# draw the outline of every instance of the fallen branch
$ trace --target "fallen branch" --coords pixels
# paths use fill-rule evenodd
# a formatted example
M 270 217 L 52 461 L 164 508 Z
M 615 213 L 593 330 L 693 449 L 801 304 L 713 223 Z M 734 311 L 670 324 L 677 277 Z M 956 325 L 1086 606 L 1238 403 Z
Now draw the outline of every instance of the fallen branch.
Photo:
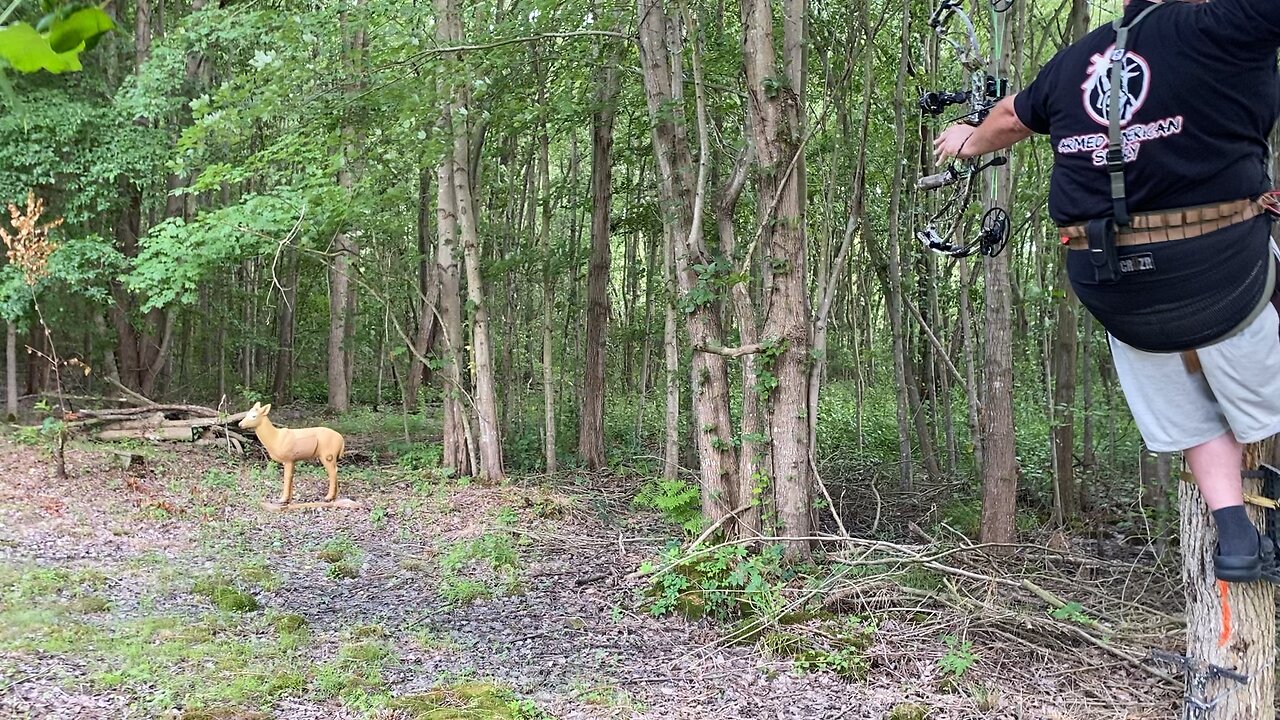
M 762 353 L 767 347 L 765 345 L 757 343 L 734 348 L 729 348 L 718 346 L 695 346 L 693 349 L 698 352 L 702 352 L 712 354 L 733 358 L 737 358 L 749 355 Z

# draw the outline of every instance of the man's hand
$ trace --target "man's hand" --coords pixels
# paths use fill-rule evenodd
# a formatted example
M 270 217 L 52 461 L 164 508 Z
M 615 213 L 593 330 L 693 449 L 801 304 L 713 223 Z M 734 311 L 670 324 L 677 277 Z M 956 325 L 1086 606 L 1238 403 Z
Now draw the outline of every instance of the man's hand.
M 944 161 L 953 158 L 964 160 L 975 156 L 974 152 L 966 152 L 966 145 L 977 128 L 966 124 L 954 124 L 944 130 L 936 139 L 934 143 L 934 155 L 935 163 L 940 164 Z

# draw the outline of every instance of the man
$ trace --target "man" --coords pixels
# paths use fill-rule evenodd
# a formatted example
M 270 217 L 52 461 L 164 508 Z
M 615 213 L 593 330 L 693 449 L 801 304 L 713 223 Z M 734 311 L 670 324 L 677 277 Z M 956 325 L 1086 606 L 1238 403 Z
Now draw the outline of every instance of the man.
M 1158 452 L 1183 451 L 1219 530 L 1214 570 L 1219 579 L 1244 583 L 1262 578 L 1278 583 L 1272 545 L 1250 522 L 1242 505 L 1242 446 L 1280 432 L 1280 320 L 1270 302 L 1276 277 L 1268 217 L 1253 200 L 1269 189 L 1267 136 L 1275 122 L 1280 99 L 1276 51 L 1280 43 L 1280 7 L 1272 0 L 1218 0 L 1202 4 L 1131 0 L 1119 24 L 1103 26 L 1054 56 L 1025 90 L 998 103 L 981 126 L 954 125 L 935 141 L 936 159 L 969 159 L 1011 146 L 1035 133 L 1050 135 L 1055 154 L 1048 209 L 1068 245 L 1068 275 L 1079 298 L 1107 329 L 1120 383 L 1148 449 Z

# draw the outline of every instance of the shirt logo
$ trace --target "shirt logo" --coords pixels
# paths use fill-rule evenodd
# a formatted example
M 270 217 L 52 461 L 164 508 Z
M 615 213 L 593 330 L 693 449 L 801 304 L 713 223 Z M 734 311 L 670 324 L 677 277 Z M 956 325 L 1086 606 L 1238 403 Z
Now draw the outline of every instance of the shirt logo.
M 1082 87 L 1084 108 L 1091 119 L 1103 126 L 1109 126 L 1109 94 L 1111 83 L 1111 69 L 1114 62 L 1121 63 L 1119 96 L 1120 126 L 1126 125 L 1146 101 L 1150 85 L 1150 67 L 1143 56 L 1127 51 L 1116 51 L 1113 45 L 1103 52 L 1092 56 L 1087 78 Z

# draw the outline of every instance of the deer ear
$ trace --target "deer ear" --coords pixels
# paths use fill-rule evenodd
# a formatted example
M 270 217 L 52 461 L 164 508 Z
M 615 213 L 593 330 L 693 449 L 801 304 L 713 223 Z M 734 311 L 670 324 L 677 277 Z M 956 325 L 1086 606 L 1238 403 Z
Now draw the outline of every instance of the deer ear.
M 272 408 L 272 404 L 268 404 L 260 407 L 262 415 L 268 415 Z

